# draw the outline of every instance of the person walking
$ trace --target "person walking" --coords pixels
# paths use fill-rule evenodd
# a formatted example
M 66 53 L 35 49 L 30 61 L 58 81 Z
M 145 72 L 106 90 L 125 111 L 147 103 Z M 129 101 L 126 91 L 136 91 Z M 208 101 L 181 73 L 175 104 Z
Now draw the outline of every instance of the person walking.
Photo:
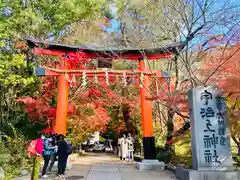
M 120 142 L 120 146 L 122 158 L 122 161 L 124 161 L 124 163 L 127 157 L 128 151 L 128 141 L 125 134 L 123 134 L 121 139 Z
M 54 179 L 65 179 L 64 176 L 66 168 L 68 156 L 69 156 L 69 146 L 66 140 L 65 139 L 64 135 L 59 135 L 58 138 L 59 139 L 58 144 L 58 149 L 57 153 L 58 159 L 58 177 Z
M 121 145 L 122 136 L 118 138 L 118 155 L 120 159 L 121 160 L 122 160 L 122 156 Z
M 39 176 L 41 164 L 40 165 L 41 160 L 42 152 L 43 154 L 44 140 L 45 137 L 42 133 L 41 138 L 40 138 L 36 140 L 32 141 L 29 147 L 28 151 L 30 151 L 29 154 L 30 156 L 33 155 L 33 167 L 31 176 L 31 180 L 38 180 L 39 178 Z
M 134 142 L 132 137 L 130 133 L 128 135 L 128 161 L 129 161 L 133 162 L 134 158 Z
M 42 178 L 48 178 L 47 173 L 46 175 L 47 168 L 49 164 L 50 159 L 56 148 L 56 146 L 54 146 L 51 144 L 51 140 L 48 134 L 48 137 L 44 139 L 44 148 L 43 153 L 44 165 L 42 169 Z
M 52 169 L 54 165 L 54 164 L 57 160 L 57 149 L 58 151 L 57 142 L 57 135 L 56 134 L 52 134 L 51 137 L 50 142 L 52 145 L 52 147 L 57 147 L 53 150 L 55 151 L 51 154 L 50 161 L 51 161 L 49 166 L 48 170 L 50 173 Z

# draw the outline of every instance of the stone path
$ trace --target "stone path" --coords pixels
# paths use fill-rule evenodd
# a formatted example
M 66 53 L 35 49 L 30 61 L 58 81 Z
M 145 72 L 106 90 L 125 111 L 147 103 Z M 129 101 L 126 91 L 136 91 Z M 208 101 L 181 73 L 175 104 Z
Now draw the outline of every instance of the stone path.
M 172 180 L 176 178 L 171 172 L 167 171 L 139 171 L 136 168 L 135 163 L 122 163 L 116 158 L 112 156 L 104 154 L 90 154 L 87 156 L 79 157 L 73 161 L 73 167 L 71 171 L 66 171 L 66 179 L 71 180 Z M 50 174 L 48 180 L 53 180 L 56 174 Z M 15 180 L 26 180 L 29 178 L 23 177 L 22 178 L 18 178 Z

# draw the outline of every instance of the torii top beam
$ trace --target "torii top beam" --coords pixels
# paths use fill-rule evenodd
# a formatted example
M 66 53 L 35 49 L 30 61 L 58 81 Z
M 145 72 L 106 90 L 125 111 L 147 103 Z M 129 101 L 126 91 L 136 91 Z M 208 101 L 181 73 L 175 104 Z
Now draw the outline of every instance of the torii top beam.
M 85 45 L 81 45 L 77 46 L 73 45 L 67 45 L 54 43 L 45 41 L 46 42 L 40 41 L 30 37 L 27 37 L 23 39 L 26 40 L 29 47 L 32 48 L 35 54 L 53 56 L 57 56 L 61 57 L 63 56 L 80 57 L 83 59 L 117 59 L 138 60 L 144 57 L 150 60 L 156 60 L 170 57 L 174 54 L 180 51 L 184 48 L 184 43 L 177 43 L 159 47 L 151 48 L 140 49 L 134 48 L 112 48 L 92 47 Z

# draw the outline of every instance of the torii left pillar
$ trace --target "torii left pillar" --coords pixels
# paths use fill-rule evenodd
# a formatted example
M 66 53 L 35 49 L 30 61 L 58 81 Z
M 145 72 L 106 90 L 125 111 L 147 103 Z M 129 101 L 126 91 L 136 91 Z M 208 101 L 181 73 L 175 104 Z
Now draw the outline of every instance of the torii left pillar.
M 150 82 L 150 78 L 146 75 L 141 75 L 143 76 L 140 83 L 140 90 L 141 110 L 142 127 L 143 131 L 143 141 L 144 155 L 144 159 L 156 159 L 156 152 L 154 134 L 153 129 L 152 110 L 152 101 L 147 100 L 146 97 L 150 96 L 150 88 L 149 90 Z M 139 70 L 142 71 L 148 72 L 148 66 L 146 60 L 139 60 Z
M 58 78 L 58 89 L 57 104 L 56 119 L 54 123 L 54 131 L 57 135 L 58 134 L 66 135 L 66 130 L 68 107 L 68 90 L 69 86 L 68 85 L 68 81 L 65 74 L 63 73 L 61 73 Z M 62 70 L 66 70 L 66 62 L 64 59 L 64 57 L 61 57 L 60 62 L 60 69 Z

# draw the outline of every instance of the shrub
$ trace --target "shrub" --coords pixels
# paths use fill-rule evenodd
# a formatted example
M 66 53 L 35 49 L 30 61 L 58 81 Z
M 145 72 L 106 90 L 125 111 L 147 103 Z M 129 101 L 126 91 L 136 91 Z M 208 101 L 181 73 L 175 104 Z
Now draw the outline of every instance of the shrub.
M 168 163 L 170 162 L 171 158 L 171 153 L 167 151 L 168 150 L 164 148 L 160 148 L 158 149 L 157 158 L 158 160 L 163 162 L 167 164 Z
M 14 131 L 14 136 L 10 137 L 10 136 L 3 135 L 1 139 L 0 140 L 0 166 L 2 166 L 6 176 L 6 179 L 11 179 L 16 176 L 20 174 L 20 169 L 30 170 L 32 164 L 30 160 L 27 155 L 27 144 L 25 140 L 22 135 L 17 135 L 16 131 Z

